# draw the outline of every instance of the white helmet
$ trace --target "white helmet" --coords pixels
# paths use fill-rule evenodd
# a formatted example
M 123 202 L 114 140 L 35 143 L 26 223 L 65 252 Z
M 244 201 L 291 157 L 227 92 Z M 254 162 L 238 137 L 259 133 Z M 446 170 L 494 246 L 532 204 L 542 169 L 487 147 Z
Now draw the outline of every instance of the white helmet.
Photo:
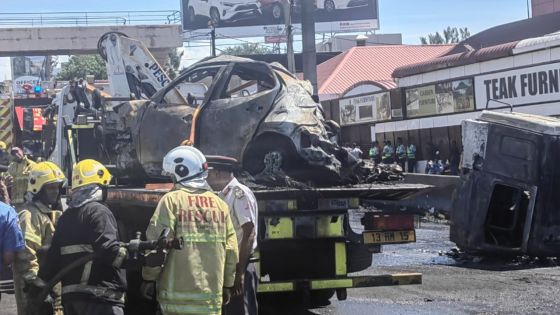
M 208 166 L 205 156 L 197 149 L 191 146 L 179 146 L 168 152 L 163 159 L 162 169 L 163 168 L 162 174 L 168 176 L 174 176 L 177 183 L 180 183 L 202 177 L 207 174 Z

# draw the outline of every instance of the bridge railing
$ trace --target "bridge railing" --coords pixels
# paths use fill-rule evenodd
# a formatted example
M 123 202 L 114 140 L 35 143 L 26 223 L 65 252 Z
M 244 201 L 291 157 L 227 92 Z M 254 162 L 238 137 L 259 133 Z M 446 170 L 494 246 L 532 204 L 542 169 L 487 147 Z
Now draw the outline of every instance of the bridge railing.
M 18 27 L 41 26 L 77 26 L 110 25 L 128 25 L 151 24 L 181 24 L 180 12 L 176 10 L 161 10 L 159 11 L 105 11 L 83 12 L 58 12 L 36 13 L 0 13 L 0 27 Z

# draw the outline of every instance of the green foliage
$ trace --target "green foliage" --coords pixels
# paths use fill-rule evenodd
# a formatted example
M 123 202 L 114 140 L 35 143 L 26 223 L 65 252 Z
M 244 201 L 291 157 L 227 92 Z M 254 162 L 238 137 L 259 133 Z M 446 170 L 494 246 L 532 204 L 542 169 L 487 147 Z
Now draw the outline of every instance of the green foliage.
M 264 46 L 258 43 L 245 43 L 241 45 L 227 47 L 226 49 L 222 50 L 222 53 L 226 55 L 232 55 L 236 56 L 245 55 L 268 54 L 273 53 L 272 49 L 266 46 Z
M 458 43 L 470 37 L 470 32 L 467 27 L 463 28 L 452 27 L 448 26 L 445 30 L 444 28 L 442 35 L 438 31 L 434 34 L 430 34 L 426 37 L 421 37 L 420 39 L 422 44 L 426 45 L 429 44 L 431 45 L 436 44 L 445 44 Z
M 62 65 L 61 71 L 56 79 L 59 80 L 70 80 L 77 79 L 86 78 L 86 75 L 94 75 L 96 80 L 107 80 L 107 74 L 105 62 L 100 56 L 96 55 L 75 55 L 71 56 L 68 62 Z
M 173 49 L 168 55 L 168 59 L 165 65 L 164 64 L 164 69 L 165 71 L 171 79 L 174 79 L 180 71 L 179 70 L 181 62 L 182 57 L 184 53 L 184 51 L 179 49 Z

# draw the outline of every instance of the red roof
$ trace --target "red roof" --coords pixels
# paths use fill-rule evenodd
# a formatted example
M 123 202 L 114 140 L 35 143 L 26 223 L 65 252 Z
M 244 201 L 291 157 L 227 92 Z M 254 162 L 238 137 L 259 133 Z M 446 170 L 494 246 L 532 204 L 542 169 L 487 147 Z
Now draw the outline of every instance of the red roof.
M 397 86 L 393 79 L 392 74 L 395 69 L 406 65 L 418 63 L 440 56 L 448 52 L 455 45 L 391 45 L 389 46 L 376 46 L 354 47 L 339 55 L 319 65 L 317 69 L 318 79 L 319 95 L 335 95 L 340 97 L 356 86 L 367 84 L 371 84 L 376 85 L 383 89 L 391 89 Z

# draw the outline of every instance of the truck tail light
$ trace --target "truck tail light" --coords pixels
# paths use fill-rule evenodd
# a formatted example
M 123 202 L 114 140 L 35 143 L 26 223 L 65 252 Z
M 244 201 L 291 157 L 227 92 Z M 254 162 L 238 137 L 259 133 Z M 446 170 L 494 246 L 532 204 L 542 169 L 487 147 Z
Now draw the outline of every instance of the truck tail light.
M 373 221 L 371 226 L 373 230 L 414 230 L 414 215 L 374 215 L 372 219 Z

